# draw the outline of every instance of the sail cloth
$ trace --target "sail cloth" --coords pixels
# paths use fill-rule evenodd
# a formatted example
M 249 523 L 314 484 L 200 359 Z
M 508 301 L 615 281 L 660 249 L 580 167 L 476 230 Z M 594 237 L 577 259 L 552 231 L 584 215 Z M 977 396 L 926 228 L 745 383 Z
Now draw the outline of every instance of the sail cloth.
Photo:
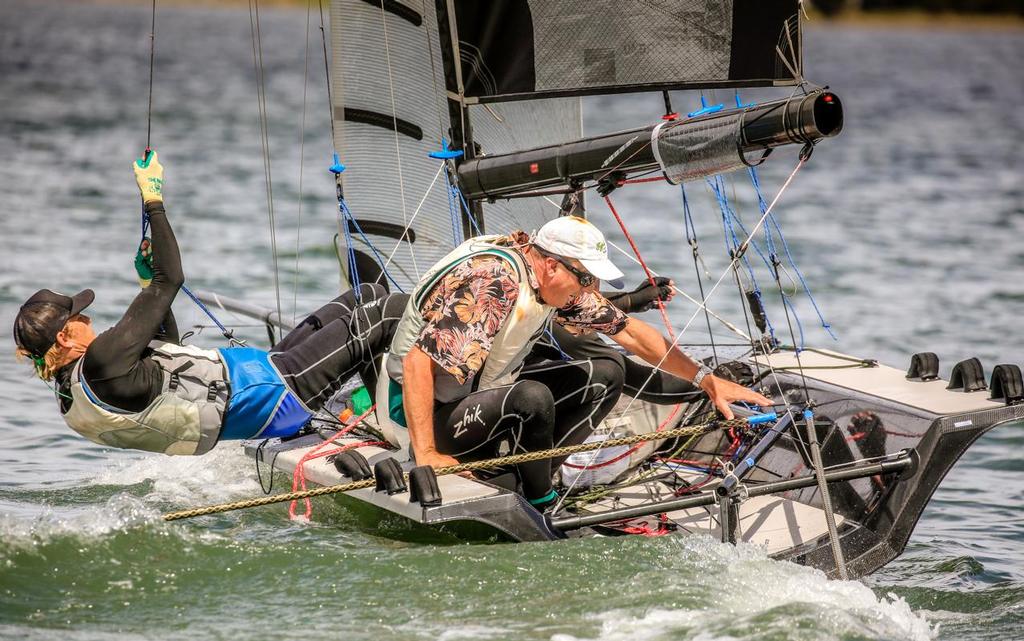
M 379 265 L 374 249 L 385 259 L 395 252 L 387 272 L 408 292 L 422 273 L 456 245 L 445 180 L 437 175 L 442 162 L 427 153 L 440 150 L 442 137 L 451 140 L 453 130 L 446 89 L 444 61 L 434 0 L 332 0 L 330 15 L 332 113 L 335 149 L 346 168 L 342 175 L 345 200 L 365 238 L 349 223 L 362 281 L 377 280 Z M 524 103 L 474 105 L 468 110 L 476 143 L 484 153 L 492 154 L 581 138 L 582 134 L 579 98 L 562 98 Z M 514 228 L 532 230 L 557 214 L 557 208 L 539 199 L 521 199 L 483 206 L 483 224 L 489 233 L 504 233 Z M 413 216 L 422 200 L 421 210 L 413 221 Z
M 487 0 L 448 0 L 455 8 L 465 98 L 482 102 L 652 90 L 797 85 L 801 68 L 799 0 Z

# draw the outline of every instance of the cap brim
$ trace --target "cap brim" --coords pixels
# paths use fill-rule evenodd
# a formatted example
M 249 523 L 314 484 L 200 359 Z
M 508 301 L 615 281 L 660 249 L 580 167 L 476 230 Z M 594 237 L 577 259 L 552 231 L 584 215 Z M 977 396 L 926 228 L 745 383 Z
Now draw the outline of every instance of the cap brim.
M 70 312 L 70 317 L 78 314 L 89 306 L 94 301 L 95 295 L 93 290 L 89 289 L 85 289 L 71 297 L 72 301 L 72 306 Z
M 623 274 L 610 260 L 606 259 L 590 259 L 592 260 L 579 259 L 581 263 L 587 271 L 602 281 L 617 289 L 623 288 Z

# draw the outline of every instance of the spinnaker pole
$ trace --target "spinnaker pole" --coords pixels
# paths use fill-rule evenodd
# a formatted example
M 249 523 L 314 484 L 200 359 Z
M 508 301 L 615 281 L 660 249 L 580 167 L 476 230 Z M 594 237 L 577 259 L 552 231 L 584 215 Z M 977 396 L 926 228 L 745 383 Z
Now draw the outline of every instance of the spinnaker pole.
M 512 153 L 468 159 L 459 166 L 460 183 L 467 199 L 499 199 L 548 187 L 580 185 L 590 181 L 597 181 L 617 173 L 622 176 L 659 170 L 663 170 L 670 182 L 677 183 L 756 165 L 775 147 L 791 144 L 811 145 L 823 138 L 837 135 L 843 127 L 843 107 L 837 94 L 821 89 L 805 94 L 752 106 L 694 114 L 685 119 L 659 123 L 655 125 Z M 751 161 L 747 154 L 764 154 Z

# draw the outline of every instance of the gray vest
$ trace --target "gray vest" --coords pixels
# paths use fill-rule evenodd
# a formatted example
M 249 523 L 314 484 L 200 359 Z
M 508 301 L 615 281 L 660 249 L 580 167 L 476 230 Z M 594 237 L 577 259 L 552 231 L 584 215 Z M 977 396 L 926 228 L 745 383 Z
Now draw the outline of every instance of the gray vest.
M 91 391 L 81 374 L 83 358 L 74 367 L 71 377 L 72 405 L 63 418 L 70 427 L 93 442 L 107 446 L 181 455 L 203 454 L 216 445 L 230 392 L 225 370 L 218 351 L 155 341 L 149 346 L 153 349 L 152 358 L 163 369 L 162 393 L 140 412 L 126 412 L 102 402 Z

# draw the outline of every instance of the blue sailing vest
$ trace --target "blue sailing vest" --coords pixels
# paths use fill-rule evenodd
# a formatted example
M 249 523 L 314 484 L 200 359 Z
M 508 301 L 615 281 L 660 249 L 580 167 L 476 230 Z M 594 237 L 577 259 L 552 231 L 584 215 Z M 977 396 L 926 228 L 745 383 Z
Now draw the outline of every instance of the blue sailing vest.
M 306 423 L 311 416 L 271 364 L 268 353 L 260 349 L 244 347 L 218 349 L 228 373 L 231 389 L 224 418 L 220 439 L 239 439 L 280 437 L 293 435 Z

